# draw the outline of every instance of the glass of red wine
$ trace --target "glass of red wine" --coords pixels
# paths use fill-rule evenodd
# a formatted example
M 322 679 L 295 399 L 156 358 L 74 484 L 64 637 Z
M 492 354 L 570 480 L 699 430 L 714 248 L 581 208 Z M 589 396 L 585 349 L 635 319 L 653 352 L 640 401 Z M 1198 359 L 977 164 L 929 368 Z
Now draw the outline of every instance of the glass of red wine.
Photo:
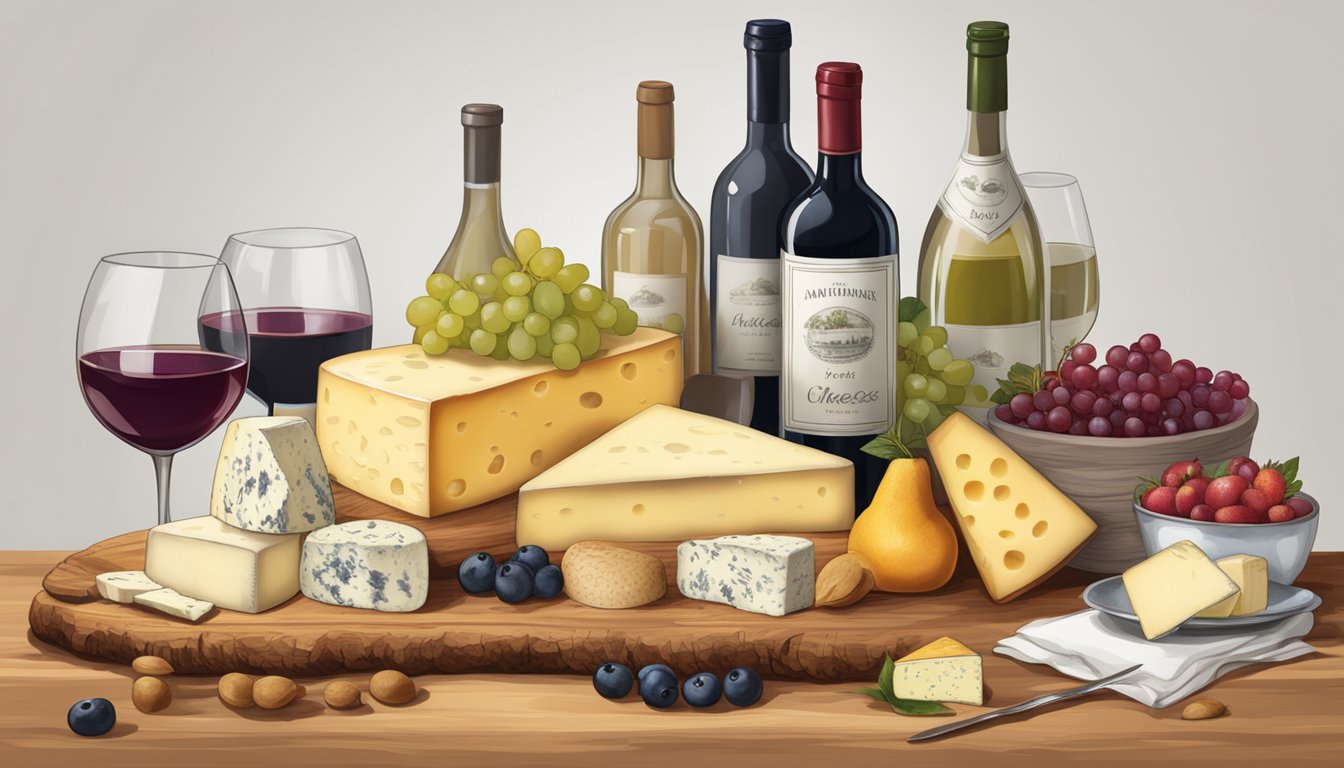
M 157 476 L 159 524 L 170 522 L 169 487 L 173 454 L 200 442 L 227 418 L 241 399 L 248 373 L 249 347 L 241 305 L 227 267 L 215 256 L 172 252 L 141 252 L 111 255 L 101 259 L 86 290 L 79 321 L 76 352 L 78 377 L 86 403 L 99 422 L 121 440 L 151 455 Z M 218 318 L 219 333 L 210 345 L 203 345 L 199 330 L 203 317 Z
M 315 228 L 279 228 L 237 233 L 228 238 L 220 258 L 230 268 L 243 304 L 252 355 L 247 389 L 275 415 L 299 415 L 314 421 L 319 366 L 327 359 L 372 347 L 372 311 L 369 285 L 359 243 L 353 235 L 338 230 Z M 207 316 L 202 327 L 208 343 L 218 331 L 215 319 Z

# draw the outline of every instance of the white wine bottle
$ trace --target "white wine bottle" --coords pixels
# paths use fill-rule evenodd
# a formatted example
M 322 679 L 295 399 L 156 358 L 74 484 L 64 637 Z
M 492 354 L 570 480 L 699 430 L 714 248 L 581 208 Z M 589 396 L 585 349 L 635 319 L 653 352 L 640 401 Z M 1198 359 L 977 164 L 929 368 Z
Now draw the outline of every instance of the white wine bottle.
M 934 209 L 924 235 L 919 266 L 918 296 L 930 309 L 932 323 L 946 327 L 949 347 L 955 358 L 970 360 L 976 372 L 961 410 L 983 421 L 987 418 L 988 397 L 1015 362 L 1051 368 L 1049 308 L 1049 281 L 1038 224 L 1011 160 L 1006 140 L 1008 25 L 998 21 L 977 21 L 968 25 L 968 126 L 963 148 L 952 179 Z
M 635 192 L 611 212 L 603 230 L 602 257 L 605 292 L 614 299 L 622 299 L 638 316 L 640 325 L 659 328 L 681 334 L 686 376 L 710 371 L 708 296 L 700 275 L 704 239 L 701 219 L 678 190 L 673 173 L 673 86 L 664 81 L 643 81 L 637 88 L 639 169 Z
M 462 214 L 456 233 L 434 270 L 460 280 L 474 274 L 489 273 L 495 260 L 502 256 L 517 260 L 512 243 L 504 228 L 500 198 L 502 107 L 492 104 L 466 104 L 461 111 L 461 120 L 464 130 L 464 190 Z

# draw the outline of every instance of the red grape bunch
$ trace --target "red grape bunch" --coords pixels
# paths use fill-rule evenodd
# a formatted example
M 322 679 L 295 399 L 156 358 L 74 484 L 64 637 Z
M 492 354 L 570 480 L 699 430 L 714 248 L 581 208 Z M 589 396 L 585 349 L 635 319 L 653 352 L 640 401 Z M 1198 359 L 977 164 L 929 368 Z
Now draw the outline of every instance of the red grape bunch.
M 1187 359 L 1174 360 L 1155 334 L 1147 333 L 1131 346 L 1115 345 L 1107 351 L 1103 364 L 1097 367 L 1097 350 L 1093 345 L 1083 342 L 1071 348 L 1059 371 L 1043 375 L 1041 388 L 1033 393 L 1020 392 L 994 410 L 997 419 L 1036 430 L 1100 437 L 1142 437 L 1165 436 L 1210 429 L 1236 419 L 1245 413 L 1250 386 L 1238 373 L 1224 370 L 1216 373 Z

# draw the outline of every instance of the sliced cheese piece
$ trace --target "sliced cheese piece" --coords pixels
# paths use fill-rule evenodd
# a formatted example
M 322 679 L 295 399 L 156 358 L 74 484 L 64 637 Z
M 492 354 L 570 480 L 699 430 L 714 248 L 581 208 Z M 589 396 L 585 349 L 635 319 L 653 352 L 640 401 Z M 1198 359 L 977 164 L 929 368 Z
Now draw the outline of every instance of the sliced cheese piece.
M 413 611 L 424 605 L 428 592 L 428 551 L 426 537 L 415 527 L 389 521 L 370 520 L 347 522 L 316 531 L 305 538 L 300 569 L 300 588 L 311 599 L 334 605 L 391 612 Z
M 1180 541 L 1125 571 L 1122 577 L 1128 597 L 1146 638 L 1152 640 L 1169 632 L 1200 612 L 1238 593 L 1239 589 L 1236 583 L 1196 545 L 1189 541 Z
M 1268 575 L 1266 559 L 1258 556 L 1240 554 L 1219 559 L 1215 562 L 1224 573 L 1236 583 L 1239 589 L 1238 593 L 1198 613 L 1197 617 L 1216 618 L 1253 615 L 1266 609 L 1268 600 Z
M 265 534 L 234 528 L 211 516 L 174 521 L 150 529 L 146 546 L 146 575 L 154 581 L 185 595 L 212 602 L 222 608 L 249 613 L 265 611 L 293 597 L 299 590 L 299 565 L 302 534 Z
M 897 698 L 921 701 L 950 702 L 978 705 L 983 705 L 983 666 L 982 657 L 957 640 L 944 636 L 897 660 L 894 665 L 893 692 Z
M 293 416 L 236 418 L 227 427 L 213 483 L 210 513 L 227 524 L 250 531 L 281 534 L 311 531 L 335 523 L 335 513 L 328 474 L 317 444 L 315 432 L 307 420 Z
M 677 549 L 677 583 L 682 594 L 689 598 L 726 604 L 742 610 L 774 616 L 780 616 L 812 606 L 815 592 L 814 543 L 801 537 L 762 535 L 731 535 L 709 540 L 692 540 L 681 543 Z
M 318 378 L 317 438 L 332 478 L 361 494 L 423 518 L 458 511 L 507 494 L 610 429 L 653 404 L 677 404 L 684 379 L 679 336 L 655 329 L 639 328 L 627 337 L 603 334 L 604 349 L 573 371 L 560 371 L 544 358 L 524 363 L 484 358 L 457 348 L 442 356 L 426 356 L 419 346 L 406 345 L 354 353 L 323 362 Z
M 106 599 L 125 604 L 133 603 L 136 595 L 162 589 L 161 585 L 149 579 L 143 571 L 120 571 L 100 574 L 96 576 L 96 582 L 99 593 Z
M 1014 600 L 1067 564 L 1096 532 L 1096 523 L 1084 512 L 1008 446 L 965 414 L 958 412 L 948 417 L 926 440 L 956 514 L 958 524 L 991 598 L 998 604 Z
M 169 615 L 195 622 L 199 620 L 215 606 L 210 602 L 185 596 L 171 589 L 165 588 L 137 594 L 134 598 L 134 603 L 155 609 Z
M 519 494 L 516 534 L 519 544 L 533 544 L 558 551 L 583 540 L 643 541 L 672 540 L 714 535 L 849 530 L 854 520 L 853 466 L 850 461 L 720 419 L 660 405 L 646 409 L 524 485 Z

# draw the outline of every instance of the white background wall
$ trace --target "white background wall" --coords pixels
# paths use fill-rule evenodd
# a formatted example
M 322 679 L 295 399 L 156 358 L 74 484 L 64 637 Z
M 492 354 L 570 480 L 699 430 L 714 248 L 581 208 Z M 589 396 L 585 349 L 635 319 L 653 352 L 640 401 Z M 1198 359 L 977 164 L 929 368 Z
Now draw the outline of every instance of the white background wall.
M 1061 170 L 1081 178 L 1099 250 L 1103 286 L 1101 314 L 1091 339 L 1103 347 L 1154 330 L 1174 354 L 1243 373 L 1263 411 L 1253 454 L 1258 458 L 1300 455 L 1307 486 L 1325 505 L 1317 549 L 1344 550 L 1339 339 L 1344 252 L 1339 248 L 1341 87 L 1336 32 L 1344 26 L 1344 4 L 1331 2 L 721 2 L 260 2 L 4 2 L 0 12 L 0 310 L 7 359 L 0 377 L 0 548 L 79 548 L 101 538 L 154 522 L 151 461 L 106 432 L 88 412 L 77 389 L 72 350 L 85 281 L 100 255 L 126 250 L 177 249 L 217 253 L 231 231 L 290 225 L 330 226 L 356 232 L 364 248 L 374 292 L 376 345 L 404 342 L 402 310 L 451 238 L 460 209 L 460 105 L 474 100 L 503 103 L 505 212 L 509 230 L 528 225 L 596 271 L 603 218 L 634 185 L 634 84 L 644 78 L 669 79 L 677 87 L 678 173 L 682 189 L 707 221 L 711 184 L 745 137 L 743 21 L 760 15 L 787 18 L 794 24 L 794 146 L 814 159 L 813 67 L 825 59 L 858 60 L 865 69 L 866 170 L 871 184 L 892 204 L 902 228 L 903 284 L 912 293 L 918 245 L 929 211 L 951 172 L 964 126 L 965 24 L 976 18 L 1000 18 L 1012 24 L 1010 137 L 1018 170 Z M 173 502 L 178 517 L 205 513 L 219 432 L 177 458 Z M 236 415 L 262 412 L 247 398 Z

